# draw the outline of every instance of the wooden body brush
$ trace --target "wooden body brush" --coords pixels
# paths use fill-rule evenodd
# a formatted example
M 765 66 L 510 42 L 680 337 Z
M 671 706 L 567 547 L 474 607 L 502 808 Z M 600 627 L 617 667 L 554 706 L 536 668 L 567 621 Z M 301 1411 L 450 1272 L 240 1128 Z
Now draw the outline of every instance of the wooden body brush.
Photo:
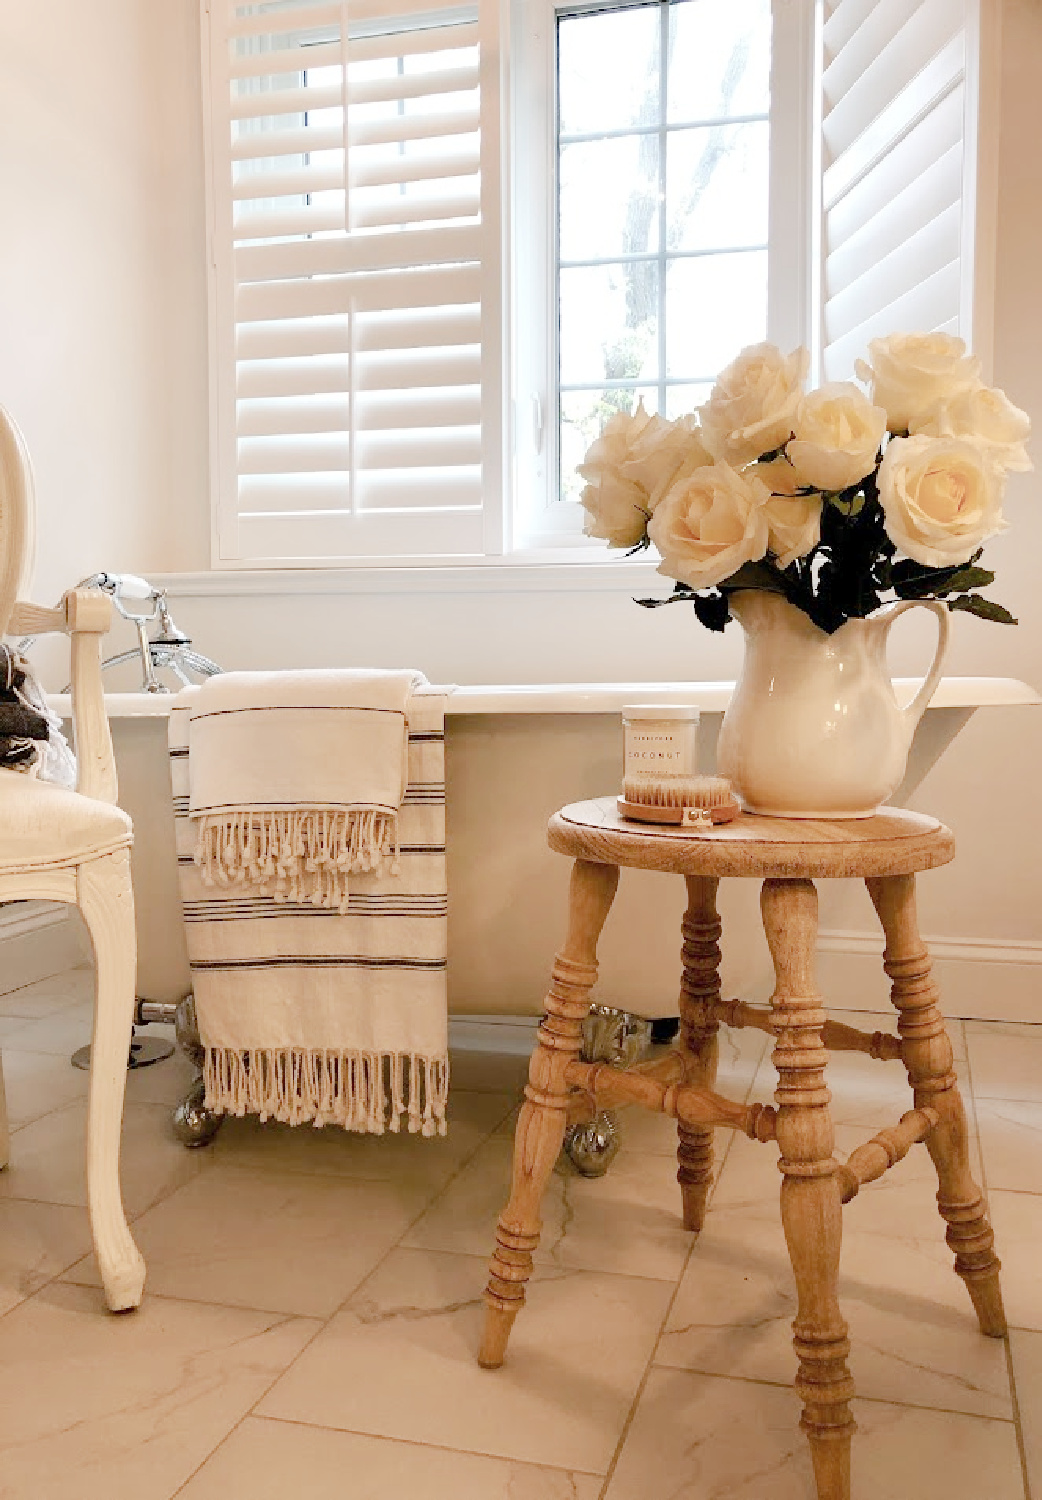
M 704 827 L 728 822 L 737 817 L 741 809 L 728 780 L 724 777 L 695 775 L 676 779 L 676 784 L 668 787 L 668 800 L 656 800 L 664 789 L 660 785 L 643 783 L 637 778 L 624 780 L 623 794 L 617 799 L 618 812 L 625 818 L 643 822 L 698 827 Z

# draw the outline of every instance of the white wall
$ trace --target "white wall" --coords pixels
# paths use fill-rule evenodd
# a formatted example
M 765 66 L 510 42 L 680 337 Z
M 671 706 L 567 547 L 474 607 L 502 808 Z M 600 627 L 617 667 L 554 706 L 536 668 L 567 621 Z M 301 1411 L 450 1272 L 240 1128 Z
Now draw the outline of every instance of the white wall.
M 37 468 L 41 537 L 36 594 L 44 602 L 96 567 L 159 574 L 199 574 L 208 568 L 206 293 L 197 0 L 55 0 L 43 6 L 0 0 L 0 200 L 6 206 L 0 248 L 0 398 L 25 429 Z M 542 587 L 526 571 L 468 572 L 459 587 L 443 588 L 425 575 L 344 576 L 323 580 L 319 592 L 292 593 L 286 580 L 243 580 L 222 593 L 208 580 L 170 580 L 178 618 L 224 666 L 412 662 L 443 682 L 733 677 L 741 654 L 736 627 L 722 639 L 705 635 L 685 608 L 646 613 L 632 605 L 633 568 L 616 562 L 579 587 L 567 570 Z M 961 845 L 956 865 L 922 882 L 926 930 L 944 937 L 1042 943 L 1037 867 L 1042 827 L 1036 768 L 1042 764 L 1042 713 L 1010 710 L 979 714 L 927 780 L 916 801 L 953 824 Z M 999 154 L 995 380 L 1032 414 L 1042 464 L 1042 281 L 1036 272 L 1042 233 L 1042 7 L 1037 0 L 1003 0 L 1001 136 Z M 1036 581 L 1042 552 L 1039 482 L 1033 474 L 1011 484 L 1008 532 L 987 549 L 999 576 L 995 594 L 1021 618 L 1016 630 L 959 618 L 948 671 L 1019 676 L 1042 687 L 1042 613 Z M 893 665 L 913 674 L 928 654 L 930 626 L 901 625 Z M 826 904 L 826 921 L 835 928 L 866 928 L 863 904 L 841 891 Z
M 85 574 L 98 568 L 177 569 L 205 567 L 208 547 L 205 265 L 197 6 L 192 0 L 50 0 L 46 3 L 0 0 L 0 396 L 26 434 L 36 469 L 40 530 L 37 595 L 49 602 Z

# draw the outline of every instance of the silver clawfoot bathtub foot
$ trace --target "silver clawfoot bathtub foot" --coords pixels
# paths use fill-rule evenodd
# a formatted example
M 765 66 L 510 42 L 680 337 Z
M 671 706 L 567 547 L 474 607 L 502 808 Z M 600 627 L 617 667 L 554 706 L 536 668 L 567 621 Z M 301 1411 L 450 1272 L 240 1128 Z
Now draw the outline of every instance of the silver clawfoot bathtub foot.
M 172 1113 L 172 1125 L 175 1136 L 185 1147 L 194 1148 L 206 1145 L 215 1137 L 225 1117 L 205 1107 L 205 1086 L 201 1075 L 195 1079 L 186 1095 L 178 1102 Z M 182 1051 L 197 1068 L 202 1069 L 205 1055 L 200 1038 L 193 995 L 189 994 L 177 1004 L 175 1030 L 178 1044 Z
M 206 1145 L 214 1138 L 223 1123 L 224 1116 L 207 1109 L 204 1102 L 205 1090 L 203 1079 L 199 1077 L 193 1083 L 187 1094 L 176 1105 L 172 1114 L 173 1130 L 178 1140 L 186 1147 L 193 1148 Z
M 625 1011 L 593 1005 L 584 1024 L 584 1038 L 581 1056 L 584 1061 L 605 1061 L 626 1068 L 636 1062 L 646 1049 L 650 1040 L 651 1023 Z M 598 1177 L 606 1174 L 620 1147 L 618 1120 L 614 1111 L 600 1111 L 592 1120 L 569 1126 L 565 1134 L 563 1150 L 577 1171 L 583 1176 Z

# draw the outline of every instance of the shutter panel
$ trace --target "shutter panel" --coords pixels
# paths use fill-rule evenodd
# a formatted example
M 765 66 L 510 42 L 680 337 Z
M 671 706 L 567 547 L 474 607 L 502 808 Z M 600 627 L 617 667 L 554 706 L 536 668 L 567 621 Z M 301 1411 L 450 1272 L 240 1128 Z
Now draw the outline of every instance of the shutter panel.
M 497 4 L 490 0 L 453 8 L 424 6 L 423 0 L 271 1 L 204 0 L 211 142 L 213 403 L 219 559 L 235 563 L 340 563 L 351 558 L 479 554 L 496 549 L 501 523 L 502 417 Z
M 819 295 L 816 299 L 815 363 L 820 380 L 847 380 L 870 339 L 896 332 L 943 331 L 972 338 L 973 195 L 977 99 L 970 47 L 976 44 L 976 0 L 824 0 L 818 61 L 818 84 L 821 127 L 818 220 Z

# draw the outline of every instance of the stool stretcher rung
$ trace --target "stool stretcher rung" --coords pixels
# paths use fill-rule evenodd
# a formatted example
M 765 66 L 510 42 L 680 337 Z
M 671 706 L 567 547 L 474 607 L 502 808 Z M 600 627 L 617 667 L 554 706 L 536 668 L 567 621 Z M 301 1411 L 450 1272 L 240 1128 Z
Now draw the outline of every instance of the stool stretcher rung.
M 676 1118 L 686 1125 L 725 1126 L 742 1131 L 751 1138 L 763 1141 L 774 1139 L 777 1113 L 774 1107 L 757 1103 L 746 1105 L 728 1099 L 711 1091 L 675 1083 L 664 1085 L 646 1074 L 614 1068 L 610 1064 L 571 1061 L 565 1071 L 565 1081 L 595 1101 L 598 1109 L 623 1104 L 635 1104 Z
M 858 1051 L 879 1060 L 902 1060 L 901 1037 L 881 1031 L 871 1033 L 828 1018 L 821 1027 L 822 1043 L 829 1052 Z M 774 1035 L 774 1013 L 770 1007 L 755 1006 L 737 999 L 717 1001 L 712 1004 L 713 1019 L 735 1029 L 752 1028 Z
M 939 1114 L 929 1107 L 907 1111 L 896 1126 L 885 1128 L 850 1154 L 846 1164 L 837 1166 L 836 1174 L 839 1182 L 842 1202 L 850 1202 L 864 1183 L 876 1180 L 905 1156 L 913 1145 L 924 1141 L 938 1124 Z
M 632 1065 L 627 1069 L 628 1073 L 651 1079 L 664 1086 L 683 1084 L 685 1075 L 685 1055 L 678 1049 L 673 1049 L 665 1056 L 646 1062 Z M 592 1094 L 578 1088 L 568 1097 L 567 1118 L 569 1126 L 588 1123 L 595 1119 L 600 1109 L 606 1107 L 603 1100 L 599 1104 Z M 612 1102 L 610 1108 L 626 1108 L 639 1104 L 643 1101 L 629 1098 Z

